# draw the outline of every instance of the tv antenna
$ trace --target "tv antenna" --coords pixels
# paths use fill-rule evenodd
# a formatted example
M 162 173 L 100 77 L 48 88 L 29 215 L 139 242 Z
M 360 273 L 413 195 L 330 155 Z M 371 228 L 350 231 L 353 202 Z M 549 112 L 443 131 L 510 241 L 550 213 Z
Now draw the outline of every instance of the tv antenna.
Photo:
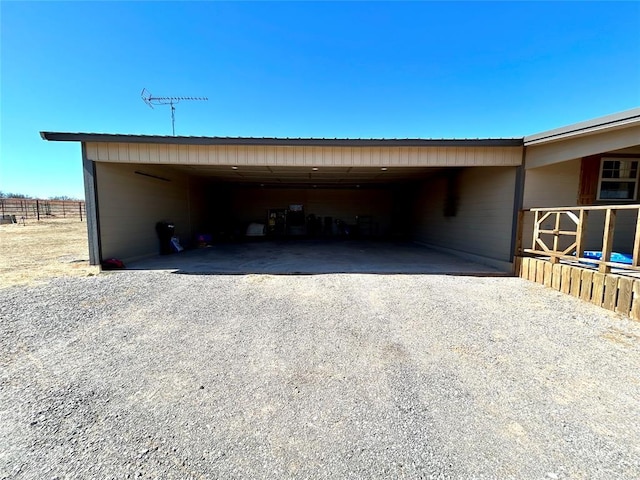
M 181 101 L 208 101 L 208 97 L 155 97 L 144 87 L 141 93 L 142 100 L 153 109 L 155 105 L 169 105 L 171 108 L 172 131 L 174 137 L 175 135 L 175 105 Z

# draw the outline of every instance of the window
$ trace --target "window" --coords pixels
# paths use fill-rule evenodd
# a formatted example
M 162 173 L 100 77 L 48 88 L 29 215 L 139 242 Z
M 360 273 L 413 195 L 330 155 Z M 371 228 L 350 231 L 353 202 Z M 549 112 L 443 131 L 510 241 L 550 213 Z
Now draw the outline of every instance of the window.
M 626 201 L 637 199 L 639 164 L 640 159 L 628 158 L 617 158 L 605 157 L 601 159 L 600 172 L 598 184 L 597 200 L 606 201 Z

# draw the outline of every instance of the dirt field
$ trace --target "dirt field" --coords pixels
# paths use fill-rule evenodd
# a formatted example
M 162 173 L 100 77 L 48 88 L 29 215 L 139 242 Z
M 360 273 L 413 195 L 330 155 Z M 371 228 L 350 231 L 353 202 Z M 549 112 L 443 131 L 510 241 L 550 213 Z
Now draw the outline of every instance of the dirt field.
M 55 219 L 57 220 L 27 221 L 25 225 L 21 224 L 0 225 L 0 288 L 22 284 L 31 284 L 54 277 L 65 276 L 86 276 L 98 273 L 98 268 L 89 266 L 86 222 L 81 222 L 77 219 Z

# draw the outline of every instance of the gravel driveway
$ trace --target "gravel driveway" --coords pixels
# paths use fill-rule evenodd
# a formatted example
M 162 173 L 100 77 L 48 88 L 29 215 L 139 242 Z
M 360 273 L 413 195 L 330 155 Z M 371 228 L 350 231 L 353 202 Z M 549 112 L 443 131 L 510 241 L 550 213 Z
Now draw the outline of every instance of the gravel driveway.
M 640 324 L 519 278 L 488 278 L 429 275 L 183 275 L 153 272 L 121 272 L 94 277 L 57 279 L 44 286 L 0 289 L 0 478 L 225 478 L 640 478 Z

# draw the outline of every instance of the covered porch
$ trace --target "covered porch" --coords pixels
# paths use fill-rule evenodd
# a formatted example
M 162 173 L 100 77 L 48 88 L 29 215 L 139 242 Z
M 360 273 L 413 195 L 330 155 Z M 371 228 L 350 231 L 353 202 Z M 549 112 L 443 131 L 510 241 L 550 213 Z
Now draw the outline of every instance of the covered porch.
M 522 209 L 519 214 L 515 269 L 518 275 L 640 320 L 640 206 L 638 185 L 640 181 L 640 108 L 538 134 L 525 137 L 525 179 Z

